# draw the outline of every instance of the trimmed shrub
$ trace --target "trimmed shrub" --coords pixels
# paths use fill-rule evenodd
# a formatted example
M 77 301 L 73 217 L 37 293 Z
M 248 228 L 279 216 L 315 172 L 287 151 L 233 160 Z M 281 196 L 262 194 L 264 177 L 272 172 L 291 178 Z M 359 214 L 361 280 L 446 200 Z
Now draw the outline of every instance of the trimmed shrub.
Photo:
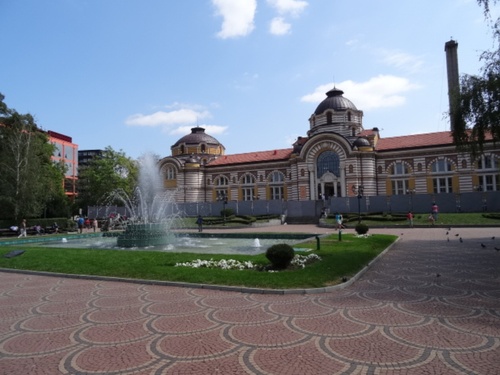
M 368 226 L 366 224 L 362 223 L 358 223 L 355 227 L 355 230 L 358 235 L 362 235 L 367 233 L 369 230 Z
M 266 252 L 266 258 L 271 262 L 273 269 L 285 269 L 289 266 L 295 255 L 294 249 L 289 245 L 284 243 L 282 244 L 276 244 L 268 248 Z
M 234 210 L 231 208 L 227 208 L 220 211 L 220 216 L 223 217 L 225 216 L 226 218 L 230 217 L 234 215 Z

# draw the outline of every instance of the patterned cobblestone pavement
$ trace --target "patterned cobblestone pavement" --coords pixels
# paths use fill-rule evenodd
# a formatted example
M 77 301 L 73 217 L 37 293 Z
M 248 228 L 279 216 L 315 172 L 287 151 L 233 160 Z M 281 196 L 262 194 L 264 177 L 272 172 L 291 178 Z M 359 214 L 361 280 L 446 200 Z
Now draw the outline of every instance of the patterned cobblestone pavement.
M 132 374 L 136 375 L 187 374 L 494 374 L 500 374 L 500 250 L 500 228 L 454 229 L 432 228 L 376 231 L 401 235 L 401 239 L 354 284 L 325 293 L 277 295 L 151 285 L 101 280 L 86 280 L 0 272 L 0 374 L 72 374 Z

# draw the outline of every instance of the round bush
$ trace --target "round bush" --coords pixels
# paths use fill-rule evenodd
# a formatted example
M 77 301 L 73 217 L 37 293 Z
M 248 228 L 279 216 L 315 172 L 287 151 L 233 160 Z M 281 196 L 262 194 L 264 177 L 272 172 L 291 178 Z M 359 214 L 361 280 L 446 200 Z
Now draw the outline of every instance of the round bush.
M 368 226 L 366 224 L 362 223 L 358 223 L 355 227 L 355 230 L 358 235 L 362 235 L 367 233 L 369 230 Z
M 285 269 L 289 266 L 295 255 L 294 249 L 290 245 L 282 243 L 284 244 L 276 244 L 268 248 L 266 252 L 266 258 L 271 262 L 273 269 Z

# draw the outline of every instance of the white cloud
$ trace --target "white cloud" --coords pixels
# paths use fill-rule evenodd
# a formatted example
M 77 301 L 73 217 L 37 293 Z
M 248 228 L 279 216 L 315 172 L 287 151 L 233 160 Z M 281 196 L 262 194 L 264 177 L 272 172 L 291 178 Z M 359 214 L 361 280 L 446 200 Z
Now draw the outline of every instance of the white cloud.
M 308 5 L 308 1 L 296 0 L 267 0 L 268 4 L 272 7 L 276 9 L 278 13 L 283 15 L 286 14 L 294 16 L 298 16 Z
M 271 34 L 276 35 L 284 35 L 290 32 L 291 26 L 291 24 L 284 21 L 285 20 L 281 17 L 277 17 L 273 18 L 270 24 L 269 30 Z
M 392 107 L 397 107 L 405 104 L 406 100 L 404 93 L 421 88 L 418 84 L 412 83 L 406 78 L 389 75 L 380 75 L 360 83 L 349 80 L 336 84 L 335 86 L 345 92 L 345 97 L 352 101 L 358 109 L 365 110 Z M 325 99 L 325 93 L 334 87 L 334 83 L 329 83 L 317 87 L 313 92 L 302 97 L 300 101 L 318 103 Z
M 213 125 L 197 125 L 200 127 L 204 128 L 206 133 L 207 134 L 212 136 L 220 134 L 223 134 L 228 128 L 227 126 Z M 175 135 L 186 135 L 191 133 L 191 128 L 193 128 L 193 126 L 180 126 L 172 130 L 168 133 L 170 134 Z
M 223 17 L 221 29 L 217 34 L 217 36 L 223 39 L 245 36 L 251 33 L 254 28 L 254 21 L 257 5 L 256 0 L 212 0 L 212 3 L 216 9 L 216 14 Z
M 422 57 L 416 56 L 406 53 L 398 51 L 381 50 L 380 53 L 382 62 L 390 66 L 392 66 L 405 71 L 414 73 L 420 71 L 424 63 Z
M 134 126 L 146 126 L 150 127 L 163 126 L 168 126 L 182 124 L 191 124 L 196 123 L 199 119 L 211 117 L 209 111 L 203 111 L 185 108 L 169 111 L 158 111 L 152 114 L 147 115 L 141 114 L 135 114 L 128 117 L 125 122 L 127 125 Z

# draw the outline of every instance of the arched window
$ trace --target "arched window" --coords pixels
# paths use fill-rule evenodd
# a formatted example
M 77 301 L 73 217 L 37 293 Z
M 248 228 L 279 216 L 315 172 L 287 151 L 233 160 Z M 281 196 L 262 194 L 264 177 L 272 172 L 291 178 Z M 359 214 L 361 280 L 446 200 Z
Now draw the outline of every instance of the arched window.
M 201 146 L 201 152 L 204 153 L 206 152 L 206 146 L 207 145 L 203 144 Z
M 284 175 L 278 171 L 274 171 L 269 175 L 268 179 L 270 186 L 269 185 L 270 193 L 270 199 L 273 200 L 279 200 L 284 199 Z
M 493 155 L 483 155 L 477 160 L 479 179 L 479 190 L 484 191 L 495 191 L 500 190 L 500 174 L 498 171 L 498 162 Z
M 331 171 L 335 176 L 340 177 L 340 162 L 338 154 L 332 151 L 325 151 L 318 156 L 317 163 L 317 173 L 318 179 L 326 173 Z
M 442 158 L 436 160 L 431 164 L 430 169 L 433 176 L 433 191 L 435 194 L 440 193 L 453 193 L 452 180 L 452 175 L 451 177 L 452 169 L 452 164 L 450 160 L 446 158 Z
M 227 177 L 223 176 L 218 176 L 214 181 L 214 185 L 216 186 L 215 190 L 216 194 L 216 200 L 227 200 L 229 196 L 228 195 L 228 190 L 227 188 L 229 184 L 229 181 Z
M 407 164 L 403 162 L 395 162 L 390 170 L 391 174 L 391 187 L 393 195 L 397 195 L 406 194 L 409 190 L 409 184 L 408 180 L 409 168 Z
M 170 166 L 168 168 L 167 166 L 165 177 L 166 180 L 175 180 L 176 178 L 176 171 L 174 167 Z
M 215 181 L 215 185 L 218 186 L 225 186 L 229 185 L 229 181 L 227 177 L 223 176 L 219 176 Z
M 255 181 L 255 177 L 250 174 L 246 174 L 242 177 L 241 181 L 242 187 L 242 199 L 245 201 L 249 201 L 253 200 L 254 196 Z

